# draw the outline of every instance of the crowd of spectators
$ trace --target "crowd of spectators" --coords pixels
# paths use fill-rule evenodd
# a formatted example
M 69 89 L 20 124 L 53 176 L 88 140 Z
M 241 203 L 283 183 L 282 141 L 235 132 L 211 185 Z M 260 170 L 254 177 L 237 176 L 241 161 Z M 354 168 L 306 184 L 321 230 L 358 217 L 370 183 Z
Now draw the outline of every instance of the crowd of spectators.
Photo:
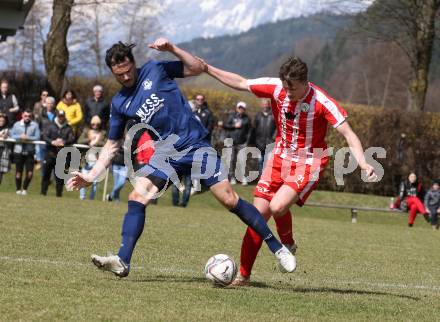
M 103 146 L 106 140 L 110 114 L 110 104 L 105 100 L 103 86 L 96 84 L 91 91 L 91 95 L 81 104 L 73 90 L 66 89 L 58 103 L 48 90 L 42 90 L 39 98 L 30 109 L 21 109 L 16 96 L 9 91 L 9 83 L 2 79 L 0 101 L 0 139 L 16 139 L 15 143 L 0 141 L 0 185 L 4 174 L 11 170 L 11 163 L 15 163 L 16 194 L 26 195 L 33 176 L 34 169 L 41 171 L 41 179 L 40 194 L 47 195 L 49 186 L 54 183 L 56 196 L 61 197 L 63 192 L 63 180 L 54 175 L 58 152 L 64 147 L 75 143 L 98 148 Z M 239 102 L 233 107 L 224 107 L 231 112 L 223 119 L 216 119 L 203 94 L 197 94 L 190 102 L 193 113 L 208 131 L 208 138 L 219 153 L 224 146 L 225 139 L 232 139 L 232 161 L 229 170 L 229 178 L 233 184 L 237 184 L 236 177 L 244 185 L 248 184 L 245 174 L 246 161 L 239 157 L 238 151 L 249 145 L 256 146 L 263 152 L 259 165 L 261 171 L 266 146 L 274 141 L 275 125 L 268 100 L 262 102 L 261 110 L 252 122 L 247 112 L 247 103 Z M 112 164 L 113 187 L 106 197 L 107 201 L 120 201 L 120 192 L 128 177 L 128 170 L 124 162 L 124 151 L 122 147 Z M 191 180 L 191 176 L 183 176 L 181 188 L 172 187 L 172 201 L 175 206 L 187 207 L 191 194 L 201 191 L 200 182 Z M 81 172 L 89 172 L 97 160 L 97 151 L 93 149 L 82 156 Z M 154 152 L 153 148 L 143 149 L 136 155 L 134 162 L 134 170 L 146 163 Z M 95 199 L 98 183 L 94 182 L 89 189 L 80 189 L 80 199 Z M 152 139 L 146 133 L 134 139 L 139 146 Z

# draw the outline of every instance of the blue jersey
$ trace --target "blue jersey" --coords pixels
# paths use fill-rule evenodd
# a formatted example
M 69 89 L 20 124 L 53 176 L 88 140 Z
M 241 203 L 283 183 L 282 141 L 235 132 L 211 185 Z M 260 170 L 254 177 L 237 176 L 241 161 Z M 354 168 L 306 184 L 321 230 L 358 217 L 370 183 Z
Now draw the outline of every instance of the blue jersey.
M 173 146 L 179 151 L 191 146 L 198 146 L 204 139 L 208 133 L 201 123 L 193 114 L 187 101 L 179 89 L 173 78 L 183 78 L 183 63 L 179 61 L 150 61 L 137 70 L 137 83 L 131 88 L 123 88 L 113 97 L 111 110 L 109 134 L 108 139 L 117 140 L 123 138 L 125 126 L 128 120 L 134 120 L 138 123 L 145 123 L 155 129 L 161 138 L 156 137 L 156 133 L 150 133 L 154 140 L 164 139 L 173 133 L 180 138 Z

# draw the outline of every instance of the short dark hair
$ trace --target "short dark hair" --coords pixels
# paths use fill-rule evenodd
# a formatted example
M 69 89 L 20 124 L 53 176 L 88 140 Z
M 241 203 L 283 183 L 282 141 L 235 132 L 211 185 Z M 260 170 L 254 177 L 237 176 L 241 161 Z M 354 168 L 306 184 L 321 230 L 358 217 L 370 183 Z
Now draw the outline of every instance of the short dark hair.
M 132 50 L 136 45 L 137 44 L 126 44 L 119 41 L 119 42 L 113 45 L 106 52 L 106 56 L 105 60 L 107 65 L 110 69 L 115 65 L 121 63 L 125 61 L 125 58 L 128 58 L 130 62 L 134 63 L 134 59 L 133 55 Z
M 69 94 L 69 91 L 72 95 L 72 98 L 75 99 L 77 98 L 76 94 L 73 90 L 69 89 L 65 90 L 62 97 L 65 98 L 68 92 Z
M 293 81 L 298 81 L 304 83 L 308 81 L 308 68 L 306 63 L 299 58 L 294 56 L 290 58 L 284 63 L 280 66 L 279 76 L 282 81 L 286 81 L 289 86 L 291 85 Z
M 33 113 L 32 109 L 28 108 L 27 108 L 22 112 L 24 113 L 33 114 Z

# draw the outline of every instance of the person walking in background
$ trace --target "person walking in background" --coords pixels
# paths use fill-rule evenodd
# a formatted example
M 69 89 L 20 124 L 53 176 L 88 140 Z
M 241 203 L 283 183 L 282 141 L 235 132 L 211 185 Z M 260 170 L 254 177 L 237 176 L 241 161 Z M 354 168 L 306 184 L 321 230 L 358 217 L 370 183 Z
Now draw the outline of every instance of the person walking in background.
M 1 141 L 9 138 L 9 134 L 8 121 L 7 116 L 4 114 L 0 114 L 0 184 L 2 183 L 2 179 L 4 174 L 10 171 L 11 165 L 11 160 L 10 158 L 11 150 L 7 143 Z
M 255 144 L 256 147 L 261 151 L 261 155 L 259 161 L 259 169 L 260 177 L 262 172 L 266 153 L 270 153 L 270 151 L 266 151 L 266 147 L 270 144 L 274 143 L 276 134 L 276 128 L 274 119 L 270 103 L 270 101 L 266 99 L 261 101 L 261 106 L 262 110 L 256 114 L 255 118 L 251 132 L 249 143 L 251 145 Z
M 414 172 L 411 172 L 406 180 L 401 183 L 400 188 L 399 196 L 396 202 L 396 206 L 401 208 L 404 211 L 409 210 L 408 221 L 408 226 L 411 227 L 413 226 L 417 213 L 421 214 L 428 223 L 429 221 L 429 216 L 425 208 L 423 203 L 424 197 L 424 191 L 423 186 Z
M 95 115 L 92 118 L 88 128 L 84 129 L 78 141 L 79 144 L 83 144 L 87 145 L 91 147 L 102 147 L 105 143 L 106 136 L 106 132 L 102 128 L 101 120 L 99 116 Z M 97 160 L 97 156 L 96 153 L 86 153 L 85 164 L 81 171 L 83 173 L 88 173 L 93 167 Z M 98 182 L 94 181 L 92 184 L 89 199 L 93 200 L 96 194 Z M 86 188 L 80 188 L 80 200 L 86 200 Z
M 124 186 L 126 182 L 128 175 L 128 169 L 124 162 L 124 151 L 123 146 L 120 146 L 112 162 L 113 187 L 111 193 L 106 195 L 106 200 L 112 202 L 110 201 L 115 201 L 120 202 L 120 192 Z
M 63 95 L 62 100 L 58 103 L 56 107 L 58 111 L 64 111 L 67 122 L 70 127 L 75 135 L 78 135 L 79 127 L 83 119 L 83 115 L 81 106 L 77 100 L 75 92 L 71 90 L 66 90 Z
M 31 143 L 22 143 L 28 141 L 34 141 L 40 139 L 40 132 L 38 124 L 32 120 L 33 115 L 31 110 L 28 109 L 24 111 L 22 120 L 16 122 L 11 131 L 11 137 L 19 142 L 14 145 L 14 161 L 16 165 L 16 173 L 15 177 L 16 187 L 16 193 L 19 195 L 27 195 L 27 190 L 31 181 L 33 176 L 34 164 L 35 145 Z M 23 169 L 26 173 L 24 183 L 22 179 Z
M 246 147 L 248 141 L 250 130 L 251 124 L 249 118 L 246 113 L 247 106 L 245 102 L 238 102 L 236 106 L 235 112 L 230 115 L 227 121 L 224 125 L 224 127 L 228 132 L 228 137 L 232 138 L 233 142 L 231 161 L 229 169 L 229 178 L 232 185 L 237 184 L 236 177 L 237 172 L 238 176 L 242 178 L 242 184 L 247 186 L 247 181 L 245 177 L 245 160 L 242 160 L 242 158 L 238 159 L 238 155 L 239 151 Z
M 56 165 L 56 160 L 58 152 L 65 146 L 75 143 L 75 136 L 71 127 L 67 124 L 66 115 L 63 110 L 59 110 L 55 118 L 53 123 L 47 123 L 47 126 L 43 130 L 42 139 L 47 143 L 47 150 L 44 162 L 43 163 L 43 175 L 41 185 L 41 195 L 47 195 L 50 179 Z M 55 175 L 55 179 L 56 197 L 62 197 L 63 184 L 63 180 Z
M 19 107 L 17 99 L 15 95 L 9 92 L 9 82 L 3 78 L 0 83 L 0 113 L 6 114 L 8 121 L 8 127 L 11 128 L 17 120 L 17 117 L 20 111 L 20 107 Z
M 425 207 L 427 212 L 430 216 L 431 225 L 434 230 L 439 230 L 438 215 L 439 217 L 440 211 L 440 180 L 434 180 L 431 188 L 426 194 L 424 200 L 424 205 Z
M 99 116 L 101 120 L 102 124 L 102 128 L 106 128 L 108 124 L 110 112 L 110 107 L 108 102 L 104 98 L 104 88 L 100 85 L 95 85 L 93 88 L 93 96 L 88 98 L 84 106 L 84 119 L 86 124 L 90 124 L 91 120 L 93 116 Z

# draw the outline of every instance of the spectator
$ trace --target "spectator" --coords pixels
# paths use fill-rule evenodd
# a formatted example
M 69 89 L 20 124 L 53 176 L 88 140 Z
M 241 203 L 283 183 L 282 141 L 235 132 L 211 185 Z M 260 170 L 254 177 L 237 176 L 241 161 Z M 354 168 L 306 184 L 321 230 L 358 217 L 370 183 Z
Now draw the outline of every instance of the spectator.
M 38 111 L 38 118 L 35 112 L 34 112 L 35 120 L 38 124 L 40 128 L 40 133 L 43 133 L 44 128 L 47 123 L 53 123 L 56 115 L 55 106 L 55 98 L 46 95 L 47 91 L 43 91 L 41 94 L 41 98 L 45 97 L 43 103 L 39 102 L 35 103 L 34 107 L 34 111 L 37 111 Z M 35 148 L 35 158 L 37 162 L 35 169 L 42 169 L 41 164 L 43 163 L 46 152 L 46 146 L 38 144 Z M 41 170 L 41 175 L 43 175 L 43 170 Z
M 259 162 L 259 172 L 261 176 L 264 163 L 265 156 L 266 152 L 266 147 L 275 141 L 276 129 L 274 119 L 271 108 L 271 104 L 269 100 L 261 100 L 261 112 L 257 113 L 252 129 L 250 137 L 250 144 L 254 144 L 261 152 L 261 156 Z
M 28 109 L 24 111 L 22 120 L 15 122 L 11 131 L 11 137 L 20 143 L 15 143 L 13 152 L 16 169 L 15 181 L 16 183 L 16 193 L 19 195 L 27 195 L 27 190 L 32 179 L 34 167 L 34 163 L 35 145 L 31 143 L 23 143 L 21 142 L 32 141 L 40 139 L 40 132 L 38 124 L 32 120 L 33 116 L 31 109 Z M 22 180 L 23 168 L 26 172 L 26 176 L 23 184 Z
M 9 134 L 8 121 L 7 116 L 4 114 L 0 114 L 0 180 L 0 184 L 1 184 L 3 176 L 5 173 L 9 172 L 10 168 L 10 157 L 11 151 L 8 145 L 8 143 L 4 142 L 1 141 L 6 139 L 9 138 Z
M 44 130 L 48 125 L 49 123 L 53 123 L 56 116 L 55 101 L 55 97 L 47 96 L 44 101 L 44 104 L 42 104 L 40 115 L 38 119 L 36 118 L 38 121 L 41 134 Z M 46 151 L 47 149 L 45 145 L 36 145 L 36 159 L 37 163 L 36 168 L 40 168 L 42 169 L 41 165 L 45 158 Z M 43 174 L 41 169 L 42 176 Z
M 13 94 L 9 93 L 9 84 L 7 80 L 1 80 L 0 85 L 0 113 L 7 115 L 8 119 L 8 127 L 11 128 L 17 120 L 17 117 L 20 111 L 20 108 L 16 96 Z
M 438 216 L 440 212 L 440 180 L 434 180 L 431 188 L 427 193 L 425 196 L 424 200 L 424 204 L 428 214 L 430 214 L 430 219 L 432 227 L 435 230 L 439 230 Z
M 110 112 L 110 107 L 108 103 L 104 99 L 103 95 L 104 93 L 102 85 L 95 85 L 93 88 L 93 97 L 88 98 L 84 107 L 84 118 L 86 124 L 90 124 L 92 117 L 96 115 L 99 116 L 102 122 L 102 128 L 106 128 L 108 124 Z
M 206 129 L 208 130 L 208 134 L 207 139 L 210 140 L 211 138 L 212 131 L 214 126 L 214 117 L 205 100 L 205 96 L 201 94 L 197 94 L 194 101 L 194 108 L 193 112 L 195 115 Z
M 61 111 L 61 110 L 65 112 L 65 116 L 68 124 L 75 135 L 78 135 L 79 126 L 83 120 L 83 115 L 81 106 L 76 98 L 76 94 L 71 90 L 66 90 L 63 95 L 63 99 L 59 102 L 57 106 L 57 110 Z
M 215 148 L 218 153 L 222 153 L 221 152 L 224 146 L 224 141 L 226 138 L 226 130 L 225 132 L 223 121 L 219 120 L 214 128 L 212 132 L 211 141 L 211 145 Z
M 182 183 L 183 181 L 183 186 L 180 186 L 184 189 L 182 190 L 181 190 L 175 185 L 172 186 L 172 202 L 173 206 L 184 207 L 186 207 L 190 199 L 192 182 L 190 173 L 187 175 L 182 175 L 181 180 Z M 180 199 L 180 192 L 182 192 L 183 193 L 181 202 Z
M 236 109 L 235 113 L 231 114 L 228 119 L 224 126 L 227 131 L 229 132 L 228 137 L 232 138 L 233 142 L 231 162 L 229 169 L 229 178 L 232 184 L 236 184 L 235 174 L 238 173 L 241 178 L 242 176 L 242 184 L 247 186 L 247 181 L 245 177 L 245 160 L 237 158 L 239 151 L 246 147 L 249 135 L 250 129 L 250 123 L 249 118 L 245 112 L 247 107 L 246 102 L 237 102 Z
M 43 130 L 49 126 L 49 124 L 55 123 L 54 122 L 56 115 L 57 117 L 55 105 L 56 102 L 54 97 L 48 96 L 45 100 L 45 105 L 43 109 L 42 108 L 41 116 L 39 120 L 40 131 L 43 132 Z
M 48 91 L 43 89 L 40 95 L 40 100 L 35 103 L 33 108 L 34 120 L 39 123 L 40 123 L 40 119 L 43 111 L 46 105 L 46 99 L 49 95 Z
M 400 186 L 400 190 L 399 197 L 396 202 L 396 206 L 401 208 L 404 212 L 405 211 L 409 210 L 408 222 L 408 226 L 411 227 L 413 226 L 417 213 L 419 213 L 424 216 L 424 219 L 429 223 L 429 217 L 423 204 L 424 196 L 424 192 L 422 184 L 419 181 L 416 174 L 413 172 L 409 174 L 408 179 L 402 182 Z
M 75 141 L 75 136 L 71 128 L 68 124 L 66 118 L 66 114 L 63 110 L 59 110 L 55 118 L 53 123 L 47 123 L 47 126 L 43 130 L 42 138 L 47 143 L 47 149 L 43 167 L 43 175 L 41 185 L 41 195 L 47 195 L 48 188 L 52 172 L 55 168 L 57 155 L 60 149 L 67 145 L 72 145 Z M 55 175 L 56 191 L 56 196 L 61 198 L 63 187 L 63 180 Z
M 113 186 L 113 188 L 110 194 L 107 194 L 106 199 L 108 201 L 120 201 L 120 192 L 124 186 L 128 175 L 128 169 L 124 162 L 124 150 L 122 145 L 119 149 L 112 161 Z
M 101 119 L 96 115 L 92 117 L 89 127 L 84 130 L 78 140 L 78 144 L 85 144 L 91 147 L 101 147 L 105 144 L 106 136 L 106 132 L 102 128 L 101 123 Z M 97 157 L 96 153 L 87 153 L 86 156 L 85 164 L 81 171 L 83 173 L 88 173 L 93 167 L 97 161 Z M 93 200 L 96 194 L 97 188 L 97 181 L 94 181 L 91 190 L 89 198 Z M 86 188 L 80 188 L 80 199 L 85 201 L 86 197 Z

